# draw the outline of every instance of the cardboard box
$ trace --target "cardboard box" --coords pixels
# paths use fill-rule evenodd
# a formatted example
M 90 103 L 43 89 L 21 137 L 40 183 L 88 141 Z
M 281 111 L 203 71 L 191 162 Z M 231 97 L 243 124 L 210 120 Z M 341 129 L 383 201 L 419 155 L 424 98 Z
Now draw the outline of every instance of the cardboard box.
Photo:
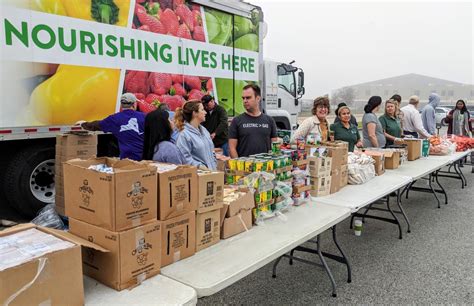
M 158 172 L 157 176 L 158 194 L 158 219 L 163 221 L 171 219 L 189 212 L 193 212 L 197 209 L 198 197 L 197 167 L 183 165 L 182 166 L 178 166 L 173 170 L 162 172 Z M 159 168 L 164 165 L 155 163 L 155 165 Z
M 163 267 L 193 255 L 196 250 L 196 219 L 195 210 L 182 215 L 165 221 L 161 221 L 162 229 L 161 245 L 162 245 L 161 267 Z
M 217 170 L 220 171 L 225 172 L 227 164 L 227 162 L 222 160 L 217 160 Z
M 23 240 L 26 253 L 32 258 L 23 258 L 22 263 L 7 268 L 0 271 L 0 303 L 13 306 L 20 305 L 84 305 L 84 295 L 80 245 L 93 245 L 91 243 L 62 231 L 35 226 L 34 224 L 21 224 L 14 227 L 0 231 L 0 237 L 4 238 L 9 236 L 10 242 L 10 253 L 14 249 L 21 253 L 21 242 L 13 248 L 15 236 L 27 235 L 27 239 L 34 239 L 37 244 Z M 43 239 L 42 234 L 52 235 L 53 240 L 59 239 L 73 244 L 72 246 L 60 249 L 57 244 L 52 245 L 52 239 Z M 31 255 L 31 252 L 42 251 L 37 256 Z M 46 251 L 45 248 L 56 249 L 56 251 Z M 2 254 L 2 259 L 9 256 L 6 254 Z M 21 258 L 11 253 L 17 260 Z M 15 296 L 24 287 L 24 291 Z M 2 265 L 7 263 L 2 260 Z
M 65 207 L 67 216 L 99 226 L 112 231 L 119 231 L 138 226 L 152 220 L 156 220 L 157 214 L 156 198 L 157 200 L 156 168 L 148 164 L 127 160 L 119 160 L 111 158 L 96 158 L 87 160 L 71 160 L 64 164 L 64 171 Z M 90 165 L 105 164 L 114 168 L 114 173 L 104 173 L 88 169 Z
M 332 178 L 329 176 L 324 176 L 322 177 L 317 177 L 315 178 L 311 177 L 310 180 L 312 189 L 311 189 L 310 193 L 312 197 L 316 197 L 328 195 L 330 194 L 330 189 Z
M 400 160 L 401 156 L 401 154 L 400 152 L 388 151 L 384 151 L 385 161 L 384 163 L 385 169 L 396 169 L 400 166 L 401 162 Z
M 230 193 L 230 195 L 224 198 L 223 208 L 224 212 L 224 217 L 230 217 L 234 216 L 238 214 L 244 210 L 250 210 L 255 207 L 255 201 L 254 192 L 249 190 L 243 191 L 239 191 L 232 188 L 225 188 L 223 193 Z
M 56 145 L 56 160 L 61 160 L 65 161 L 65 160 L 77 158 L 86 159 L 94 157 L 97 155 L 97 146 L 60 146 Z
M 346 165 L 348 161 L 348 151 L 346 147 L 342 147 L 341 146 L 337 147 L 327 147 L 328 151 L 328 157 L 332 158 L 331 170 L 337 169 L 339 167 L 343 165 Z
M 77 132 L 73 133 L 68 133 L 60 134 L 56 136 L 56 144 L 60 146 L 97 146 L 98 142 L 98 139 L 97 134 L 93 134 L 88 132 Z
M 365 154 L 372 157 L 373 158 L 375 162 L 374 167 L 376 175 L 380 176 L 381 175 L 385 172 L 385 156 L 383 151 L 364 151 L 364 155 Z
M 215 171 L 198 171 L 198 204 L 197 211 L 201 213 L 218 209 L 222 208 L 223 202 L 224 173 Z
M 220 207 L 219 209 L 202 213 L 197 213 L 196 218 L 196 252 L 200 251 L 217 243 L 220 241 Z
M 341 173 L 340 168 L 338 168 L 331 171 L 331 175 L 330 194 L 331 194 L 335 193 L 339 191 L 341 186 Z
M 348 184 L 348 165 L 343 165 L 340 170 L 341 176 L 340 184 L 340 188 L 342 188 Z
M 55 197 L 55 209 L 57 213 L 63 216 L 65 216 L 65 203 L 64 196 L 62 196 L 58 194 L 56 194 Z
M 90 241 L 102 247 L 102 250 L 95 248 L 85 248 L 82 255 L 83 269 L 85 274 L 116 290 L 120 290 L 134 286 L 160 272 L 161 250 L 161 224 L 157 221 L 153 221 L 141 226 L 120 232 L 111 231 L 71 218 L 69 220 L 70 232 L 77 236 Z
M 402 143 L 407 145 L 408 155 L 408 161 L 412 161 L 417 159 L 421 157 L 422 148 L 423 140 L 421 139 L 404 139 Z
M 334 160 L 330 157 L 308 157 L 308 162 L 309 162 L 308 166 L 309 172 L 311 177 L 318 177 L 329 176 L 330 174 L 331 169 L 333 161 Z
M 243 210 L 239 213 L 231 217 L 227 217 L 223 220 L 221 230 L 221 239 L 225 239 L 236 235 L 252 228 L 252 210 L 251 209 L 247 210 Z

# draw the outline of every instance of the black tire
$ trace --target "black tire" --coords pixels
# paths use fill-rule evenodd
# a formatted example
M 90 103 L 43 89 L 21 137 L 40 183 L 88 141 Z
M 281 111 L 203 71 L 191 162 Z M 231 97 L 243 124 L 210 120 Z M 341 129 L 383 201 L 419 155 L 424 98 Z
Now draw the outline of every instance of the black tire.
M 441 126 L 447 126 L 448 124 L 446 122 L 446 118 L 443 118 L 441 121 Z
M 51 146 L 39 145 L 35 145 L 24 149 L 15 154 L 16 156 L 12 158 L 6 168 L 4 175 L 4 182 L 3 187 L 8 204 L 24 216 L 30 218 L 34 218 L 39 210 L 49 203 L 48 201 L 41 201 L 33 193 L 30 186 L 34 184 L 34 188 L 45 185 L 46 189 L 52 189 L 52 192 L 46 191 L 44 196 L 53 201 L 55 196 L 54 189 L 54 168 L 55 148 Z M 47 160 L 51 160 L 43 170 L 37 169 L 35 176 L 32 177 L 33 172 L 39 165 Z

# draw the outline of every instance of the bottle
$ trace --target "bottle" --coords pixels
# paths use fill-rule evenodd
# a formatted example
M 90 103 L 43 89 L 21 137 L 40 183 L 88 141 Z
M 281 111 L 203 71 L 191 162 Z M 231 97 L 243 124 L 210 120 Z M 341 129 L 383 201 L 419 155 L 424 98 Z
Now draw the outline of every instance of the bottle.
M 362 230 L 362 220 L 358 220 L 358 219 L 354 221 L 354 232 L 356 236 L 361 236 Z

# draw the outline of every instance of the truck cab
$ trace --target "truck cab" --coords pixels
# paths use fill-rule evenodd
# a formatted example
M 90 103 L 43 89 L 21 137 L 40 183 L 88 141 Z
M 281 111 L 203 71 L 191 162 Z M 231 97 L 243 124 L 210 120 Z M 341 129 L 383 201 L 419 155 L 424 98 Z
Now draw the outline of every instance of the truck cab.
M 262 94 L 264 102 L 264 108 L 267 114 L 273 117 L 277 125 L 277 129 L 288 130 L 295 130 L 298 126 L 297 121 L 297 117 L 301 110 L 301 98 L 305 92 L 304 83 L 304 73 L 302 69 L 292 65 L 294 61 L 289 64 L 274 61 L 264 60 L 263 67 Z

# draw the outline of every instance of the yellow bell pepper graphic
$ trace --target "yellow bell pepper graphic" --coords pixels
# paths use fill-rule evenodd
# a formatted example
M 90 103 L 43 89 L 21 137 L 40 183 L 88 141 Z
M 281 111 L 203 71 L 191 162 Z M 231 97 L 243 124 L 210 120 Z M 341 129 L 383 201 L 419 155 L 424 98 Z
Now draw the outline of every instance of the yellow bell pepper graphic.
M 62 0 L 68 16 L 81 19 L 89 20 L 120 26 L 125 26 L 127 25 L 130 6 L 130 0 Z
M 67 14 L 65 8 L 63 4 L 63 0 L 30 0 L 30 6 L 33 10 L 52 14 L 66 16 Z
M 62 125 L 73 124 L 80 120 L 99 120 L 115 112 L 120 74 L 120 70 L 79 66 L 60 65 L 56 73 L 48 79 L 35 88 L 30 98 L 29 113 L 34 114 L 36 120 L 45 124 L 58 125 Z

